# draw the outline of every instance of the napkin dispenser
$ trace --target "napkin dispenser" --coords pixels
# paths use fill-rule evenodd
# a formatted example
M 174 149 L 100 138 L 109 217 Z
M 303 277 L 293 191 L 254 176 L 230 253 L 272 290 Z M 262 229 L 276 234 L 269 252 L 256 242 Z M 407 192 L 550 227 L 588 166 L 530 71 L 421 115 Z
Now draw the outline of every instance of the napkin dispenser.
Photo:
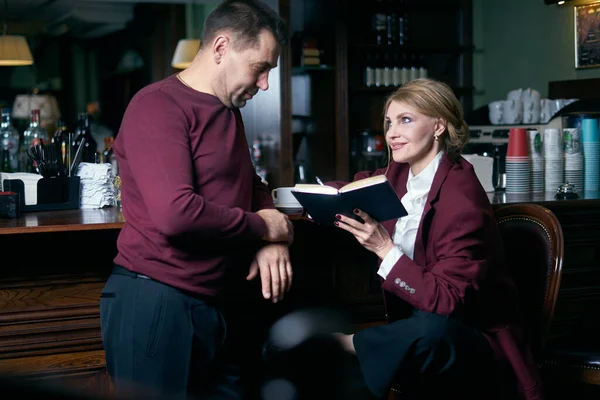
M 20 212 L 19 195 L 13 192 L 0 192 L 0 218 L 16 218 L 19 216 Z
M 21 212 L 29 212 L 53 210 L 59 210 L 76 209 L 80 208 L 80 177 L 76 176 L 70 177 L 60 177 L 42 178 L 37 181 L 37 204 L 25 205 L 25 189 L 24 182 L 19 179 L 3 179 L 3 190 L 14 192 L 19 195 L 19 204 Z

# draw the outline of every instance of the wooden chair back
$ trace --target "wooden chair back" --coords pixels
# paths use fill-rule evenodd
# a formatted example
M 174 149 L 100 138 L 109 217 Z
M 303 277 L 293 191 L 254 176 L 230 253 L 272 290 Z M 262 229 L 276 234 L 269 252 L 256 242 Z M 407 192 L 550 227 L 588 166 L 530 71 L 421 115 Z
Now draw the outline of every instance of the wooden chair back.
M 538 204 L 511 204 L 498 208 L 495 212 L 496 217 L 503 241 L 510 272 L 517 286 L 519 297 L 520 307 L 524 314 L 524 320 L 532 345 L 533 355 L 538 363 L 543 362 L 543 355 L 550 326 L 554 313 L 561 280 L 562 268 L 564 253 L 564 242 L 562 229 L 557 217 L 548 209 Z

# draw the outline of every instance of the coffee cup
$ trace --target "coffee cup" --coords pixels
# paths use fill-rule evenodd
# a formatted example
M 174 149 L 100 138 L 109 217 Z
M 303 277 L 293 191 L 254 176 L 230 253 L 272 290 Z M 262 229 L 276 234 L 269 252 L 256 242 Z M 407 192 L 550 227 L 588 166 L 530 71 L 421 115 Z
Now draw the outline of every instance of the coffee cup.
M 293 187 L 280 187 L 272 190 L 271 194 L 273 198 L 274 204 L 279 207 L 299 207 L 300 205 L 295 197 L 292 192 Z

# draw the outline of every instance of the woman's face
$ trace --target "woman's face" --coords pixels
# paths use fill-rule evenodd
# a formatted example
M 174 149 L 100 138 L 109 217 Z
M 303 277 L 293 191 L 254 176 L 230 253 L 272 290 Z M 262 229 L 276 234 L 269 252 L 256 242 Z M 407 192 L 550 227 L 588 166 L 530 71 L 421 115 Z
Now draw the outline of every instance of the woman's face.
M 418 113 L 413 109 L 400 102 L 392 101 L 387 110 L 385 118 L 387 130 L 386 133 L 386 140 L 391 149 L 393 160 L 399 163 L 408 163 L 414 175 L 420 173 L 435 157 L 441 149 L 442 138 L 438 141 L 435 140 L 435 135 L 441 136 L 445 129 L 445 124 L 443 120 L 431 117 Z

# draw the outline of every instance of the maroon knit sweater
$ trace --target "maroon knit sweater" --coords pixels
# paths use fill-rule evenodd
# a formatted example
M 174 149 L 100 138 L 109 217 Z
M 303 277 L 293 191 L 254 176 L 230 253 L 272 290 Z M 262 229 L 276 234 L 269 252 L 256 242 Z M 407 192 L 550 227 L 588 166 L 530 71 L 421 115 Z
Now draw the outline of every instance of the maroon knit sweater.
M 124 115 L 114 146 L 122 182 L 122 204 L 125 223 L 117 242 L 118 253 L 114 260 L 116 264 L 187 292 L 207 296 L 218 296 L 222 291 L 227 270 L 231 267 L 248 269 L 252 251 L 256 249 L 267 229 L 263 219 L 252 211 L 274 207 L 269 191 L 256 174 L 251 161 L 240 110 L 227 108 L 214 96 L 198 92 L 184 85 L 174 75 L 141 89 L 131 101 Z

